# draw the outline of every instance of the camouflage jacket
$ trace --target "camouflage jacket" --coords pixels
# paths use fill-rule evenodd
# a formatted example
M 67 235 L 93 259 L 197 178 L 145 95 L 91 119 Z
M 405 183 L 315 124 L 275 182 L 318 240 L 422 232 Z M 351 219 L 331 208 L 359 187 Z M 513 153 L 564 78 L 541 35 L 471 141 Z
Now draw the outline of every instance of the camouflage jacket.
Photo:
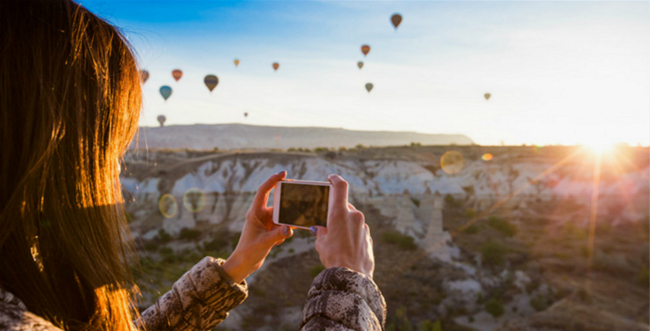
M 206 257 L 174 283 L 171 290 L 160 297 L 154 305 L 145 310 L 135 324 L 138 329 L 145 329 L 149 331 L 166 330 L 210 330 L 223 321 L 228 315 L 229 310 L 241 304 L 248 294 L 246 281 L 236 284 L 222 269 L 223 260 Z M 372 280 L 360 274 L 344 268 L 331 268 L 324 271 L 316 277 L 309 292 L 307 301 L 303 309 L 301 331 L 321 330 L 383 330 L 386 312 L 386 304 L 378 288 Z M 27 310 L 24 304 L 10 293 L 0 289 L 0 330 L 12 330 L 61 331 L 57 327 Z

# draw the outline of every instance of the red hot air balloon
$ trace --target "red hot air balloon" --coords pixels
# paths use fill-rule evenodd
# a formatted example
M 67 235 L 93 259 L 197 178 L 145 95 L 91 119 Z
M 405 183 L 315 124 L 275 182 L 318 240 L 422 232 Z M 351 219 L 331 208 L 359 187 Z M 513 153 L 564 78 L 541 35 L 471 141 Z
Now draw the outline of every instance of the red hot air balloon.
M 400 14 L 396 13 L 391 16 L 391 21 L 395 29 L 397 29 L 400 24 L 402 20 L 402 16 Z
M 172 75 L 175 80 L 175 81 L 179 81 L 181 78 L 183 74 L 183 72 L 182 71 L 178 69 L 174 69 L 172 72 Z
M 278 64 L 280 63 L 274 62 L 272 65 L 272 66 L 275 71 L 277 71 L 280 65 Z
M 370 50 L 370 46 L 365 44 L 361 46 L 361 50 L 365 57 L 369 52 Z

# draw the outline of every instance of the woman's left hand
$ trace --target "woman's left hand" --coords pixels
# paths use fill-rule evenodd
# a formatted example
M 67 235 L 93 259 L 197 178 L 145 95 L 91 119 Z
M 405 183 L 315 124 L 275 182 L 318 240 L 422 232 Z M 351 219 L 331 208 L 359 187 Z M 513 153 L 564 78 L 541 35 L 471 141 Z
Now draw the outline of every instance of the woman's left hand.
M 235 283 L 238 283 L 260 268 L 272 248 L 276 245 L 281 243 L 287 238 L 292 237 L 293 231 L 289 226 L 281 226 L 274 224 L 272 219 L 273 208 L 266 207 L 269 193 L 275 186 L 275 184 L 286 177 L 286 170 L 274 175 L 273 175 L 262 184 L 258 189 L 257 193 L 251 206 L 247 212 L 245 224 L 237 246 L 231 255 L 222 266 L 228 275 L 233 279 Z

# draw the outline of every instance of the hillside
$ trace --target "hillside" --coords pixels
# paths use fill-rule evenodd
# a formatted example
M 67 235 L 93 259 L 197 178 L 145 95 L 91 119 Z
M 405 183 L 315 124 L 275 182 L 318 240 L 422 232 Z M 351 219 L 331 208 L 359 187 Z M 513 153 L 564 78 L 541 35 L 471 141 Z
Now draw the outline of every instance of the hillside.
M 373 235 L 376 260 L 375 279 L 388 303 L 387 330 L 441 330 L 432 323 L 439 323 L 443 330 L 648 330 L 649 227 L 648 200 L 650 193 L 650 155 L 647 148 L 626 147 L 606 156 L 598 177 L 599 184 L 594 186 L 595 156 L 577 147 L 406 146 L 314 152 L 259 151 L 220 152 L 183 150 L 129 152 L 126 157 L 121 180 L 127 196 L 131 230 L 137 242 L 142 267 L 133 267 L 143 296 L 141 308 L 152 302 L 204 255 L 227 257 L 235 246 L 243 226 L 244 216 L 260 183 L 271 174 L 287 169 L 289 178 L 323 180 L 331 173 L 341 174 L 350 184 L 350 201 L 363 212 Z M 245 304 L 235 309 L 218 330 L 295 330 L 310 282 L 323 268 L 314 249 L 314 239 L 307 231 L 297 231 L 295 236 L 273 249 L 263 268 L 247 279 L 251 293 Z M 447 153 L 457 153 L 456 168 L 441 165 Z M 598 196 L 598 205 L 592 205 L 593 196 Z
M 409 145 L 414 142 L 424 145 L 470 145 L 474 142 L 467 136 L 459 134 L 427 134 L 412 132 L 364 131 L 347 130 L 338 128 L 308 127 L 288 127 L 260 126 L 237 124 L 221 124 L 207 125 L 197 124 L 195 125 L 177 125 L 161 127 L 141 127 L 137 139 L 139 148 L 160 149 L 177 149 L 212 150 L 216 147 L 221 150 L 250 148 L 263 149 L 313 148 L 320 147 L 336 148 L 343 147 L 349 148 L 361 144 L 367 146 L 398 146 Z M 131 147 L 136 148 L 135 140 Z

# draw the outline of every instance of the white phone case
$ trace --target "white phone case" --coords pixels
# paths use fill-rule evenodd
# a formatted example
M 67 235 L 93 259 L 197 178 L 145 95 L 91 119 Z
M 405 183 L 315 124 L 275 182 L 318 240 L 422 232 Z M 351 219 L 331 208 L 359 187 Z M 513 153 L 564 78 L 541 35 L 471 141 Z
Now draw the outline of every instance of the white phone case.
M 292 228 L 302 229 L 307 230 L 311 230 L 307 227 L 281 223 L 279 221 L 280 201 L 282 185 L 284 183 L 298 184 L 307 185 L 330 186 L 332 185 L 328 182 L 314 181 L 294 180 L 290 179 L 286 179 L 277 183 L 274 188 L 273 203 L 273 223 L 280 225 L 286 225 Z M 333 191 L 330 187 L 328 201 L 328 215 L 331 204 Z

